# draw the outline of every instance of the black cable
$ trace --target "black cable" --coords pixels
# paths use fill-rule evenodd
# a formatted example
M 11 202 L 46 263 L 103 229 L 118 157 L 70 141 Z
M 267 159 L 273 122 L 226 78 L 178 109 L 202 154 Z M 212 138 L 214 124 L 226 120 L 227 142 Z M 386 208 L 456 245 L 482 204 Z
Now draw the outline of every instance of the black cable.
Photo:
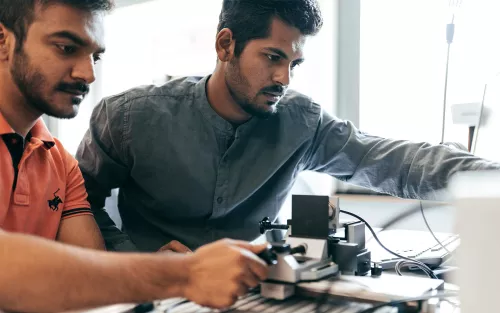
M 407 267 L 416 267 L 425 272 L 427 272 L 427 269 L 422 267 L 421 264 L 413 261 L 403 260 L 401 260 L 396 263 L 395 268 L 396 273 L 400 276 L 403 276 L 402 272 L 402 268 Z
M 429 224 L 427 220 L 425 215 L 423 205 L 421 200 L 420 202 L 420 206 L 422 217 L 427 228 L 433 237 L 436 241 L 447 253 L 451 255 L 451 253 L 442 243 L 437 237 L 434 233 Z
M 444 93 L 443 102 L 442 123 L 441 139 L 440 143 L 442 144 L 444 141 L 445 130 L 446 120 L 446 110 L 447 100 L 448 82 L 449 62 L 451 46 L 451 43 L 448 43 L 447 54 L 446 66 L 445 75 L 445 80 Z M 454 25 L 452 24 L 447 24 L 450 25 Z
M 418 213 L 416 212 L 421 212 L 422 216 L 426 222 L 425 213 L 422 213 L 423 209 L 422 205 L 422 201 L 419 201 L 418 204 L 413 205 L 410 209 L 396 216 L 382 225 L 381 226 L 381 230 L 383 230 L 388 228 L 392 226 L 398 222 L 407 218 L 412 215 Z M 427 207 L 426 210 L 433 209 L 441 208 L 443 206 L 441 205 L 433 205 L 435 206 Z M 406 264 L 400 264 L 396 266 L 396 272 L 398 272 L 398 268 L 409 265 L 409 263 L 404 263 Z M 428 229 L 434 237 L 434 234 L 427 222 L 426 225 Z M 415 266 L 420 268 L 421 267 L 415 264 L 414 263 Z M 440 243 L 439 240 L 438 243 Z
M 417 297 L 409 298 L 398 300 L 388 302 L 377 305 L 359 312 L 357 313 L 373 313 L 377 310 L 384 307 L 389 306 L 395 306 L 400 304 L 404 304 L 409 302 L 418 301 L 423 301 L 435 298 L 439 298 L 440 299 L 445 298 L 456 297 L 458 296 L 458 292 L 441 292 L 443 293 L 438 293 L 429 295 L 425 295 Z
M 478 120 L 473 139 L 473 143 L 471 149 L 471 153 L 475 155 L 476 149 L 476 144 L 478 139 L 479 133 L 481 127 L 480 126 L 482 122 L 483 118 L 484 105 L 486 94 L 488 88 L 488 84 L 485 84 L 484 90 L 483 91 L 483 95 L 481 103 L 479 115 Z
M 417 203 L 412 205 L 409 209 L 404 211 L 398 215 L 395 216 L 391 219 L 380 226 L 381 230 L 387 229 L 391 227 L 400 221 L 405 219 L 412 215 L 420 212 L 420 203 Z M 437 192 L 437 198 L 441 197 L 441 195 L 444 199 L 447 195 L 447 192 L 444 190 Z M 426 210 L 441 208 L 444 206 L 440 203 L 439 205 L 435 205 L 427 207 Z
M 380 246 L 390 253 L 400 258 L 404 259 L 408 262 L 412 262 L 416 266 L 417 266 L 431 278 L 437 279 L 437 277 L 429 267 L 423 263 L 417 260 L 413 260 L 413 259 L 402 256 L 394 252 L 383 245 L 379 239 L 376 233 L 368 222 L 359 216 L 353 213 L 343 210 L 339 210 L 340 213 L 346 214 L 351 216 L 359 220 L 364 223 L 368 228 L 372 234 L 374 238 Z M 335 280 L 332 280 L 318 298 L 316 308 L 316 313 L 320 313 L 320 309 L 323 304 L 328 300 L 329 296 L 329 292 Z M 403 217 L 404 218 L 414 213 L 415 212 L 410 212 L 412 213 Z M 333 204 L 329 202 L 329 206 L 333 206 Z
M 380 246 L 388 252 L 399 258 L 419 264 L 421 266 L 418 268 L 423 268 L 423 270 L 430 278 L 437 279 L 437 277 L 429 267 L 422 262 L 411 258 L 406 257 L 395 252 L 387 248 L 379 239 L 376 233 L 367 221 L 355 214 L 347 211 L 341 210 L 340 211 L 341 213 L 349 215 L 363 222 L 370 231 L 372 233 L 373 237 L 377 242 Z
M 446 29 L 447 54 L 446 61 L 445 77 L 444 86 L 443 106 L 442 119 L 442 124 L 441 139 L 440 143 L 442 144 L 444 141 L 445 132 L 446 118 L 447 95 L 448 89 L 448 83 L 450 56 L 451 45 L 453 41 L 455 30 L 455 26 L 454 22 L 455 16 L 453 13 L 451 23 L 447 24 Z M 460 6 L 460 2 L 456 5 Z M 450 7 L 452 4 L 450 0 Z

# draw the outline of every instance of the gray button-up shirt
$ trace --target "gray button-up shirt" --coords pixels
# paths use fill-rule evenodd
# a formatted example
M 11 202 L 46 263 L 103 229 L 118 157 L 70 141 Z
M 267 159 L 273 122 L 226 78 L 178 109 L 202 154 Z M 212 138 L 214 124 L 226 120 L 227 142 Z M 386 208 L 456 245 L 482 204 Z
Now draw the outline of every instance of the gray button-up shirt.
M 336 178 L 377 191 L 405 198 L 432 197 L 434 192 L 445 187 L 450 176 L 459 170 L 498 169 L 500 165 L 482 160 L 469 154 L 448 147 L 375 137 L 359 131 L 350 123 L 331 116 L 309 98 L 291 90 L 279 103 L 277 113 L 266 119 L 254 118 L 236 128 L 217 114 L 209 104 L 206 94 L 206 83 L 210 77 L 177 79 L 159 87 L 150 86 L 137 88 L 103 100 L 94 110 L 88 130 L 77 152 L 94 214 L 110 250 L 126 250 L 155 251 L 171 240 L 176 239 L 193 249 L 203 244 L 225 237 L 248 240 L 255 239 L 259 234 L 258 222 L 267 216 L 274 220 L 300 171 L 310 170 L 327 173 Z M 105 199 L 113 188 L 119 188 L 119 209 L 123 224 L 123 232 L 117 229 L 103 208 Z

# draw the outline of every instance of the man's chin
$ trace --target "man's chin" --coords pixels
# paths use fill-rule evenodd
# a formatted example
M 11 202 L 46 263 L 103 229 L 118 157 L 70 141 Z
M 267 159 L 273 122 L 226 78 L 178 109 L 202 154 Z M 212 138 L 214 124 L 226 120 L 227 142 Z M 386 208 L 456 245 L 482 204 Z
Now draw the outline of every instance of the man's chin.
M 44 113 L 49 116 L 56 118 L 63 119 L 71 119 L 77 116 L 79 108 L 78 105 L 72 105 L 72 109 L 70 110 L 52 110 L 45 112 Z
M 277 112 L 277 108 L 274 104 L 272 105 L 266 105 L 266 107 L 252 108 L 245 108 L 244 110 L 251 115 L 255 117 L 262 118 L 268 118 L 275 114 Z

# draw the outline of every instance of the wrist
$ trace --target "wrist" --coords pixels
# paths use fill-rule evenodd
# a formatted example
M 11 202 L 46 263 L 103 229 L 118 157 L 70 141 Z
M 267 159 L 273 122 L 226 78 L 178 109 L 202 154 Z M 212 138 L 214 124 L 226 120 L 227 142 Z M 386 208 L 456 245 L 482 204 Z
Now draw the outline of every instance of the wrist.
M 179 290 L 176 291 L 179 293 L 179 297 L 185 298 L 189 298 L 187 297 L 189 286 L 191 285 L 191 281 L 192 265 L 194 261 L 194 257 L 192 253 L 188 253 L 190 254 L 184 254 L 182 255 L 182 259 L 180 263 L 180 274 L 181 272 L 180 283 L 178 284 Z
M 188 255 L 173 253 L 161 254 L 148 255 L 148 262 L 142 260 L 132 265 L 132 270 L 136 271 L 136 280 L 141 282 L 142 290 L 136 290 L 148 299 L 145 301 L 175 297 L 185 297 L 185 291 L 188 285 L 189 279 L 189 266 L 191 257 Z

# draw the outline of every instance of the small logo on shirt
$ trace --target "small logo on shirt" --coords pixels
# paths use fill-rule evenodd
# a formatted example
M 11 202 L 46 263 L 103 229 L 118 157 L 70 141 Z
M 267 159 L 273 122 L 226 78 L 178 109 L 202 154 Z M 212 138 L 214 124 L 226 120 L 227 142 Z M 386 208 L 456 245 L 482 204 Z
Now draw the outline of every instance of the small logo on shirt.
M 63 203 L 63 202 L 59 196 L 57 196 L 57 192 L 61 189 L 58 188 L 56 192 L 54 192 L 54 199 L 48 201 L 49 208 L 53 211 L 58 211 L 58 208 L 59 204 Z

